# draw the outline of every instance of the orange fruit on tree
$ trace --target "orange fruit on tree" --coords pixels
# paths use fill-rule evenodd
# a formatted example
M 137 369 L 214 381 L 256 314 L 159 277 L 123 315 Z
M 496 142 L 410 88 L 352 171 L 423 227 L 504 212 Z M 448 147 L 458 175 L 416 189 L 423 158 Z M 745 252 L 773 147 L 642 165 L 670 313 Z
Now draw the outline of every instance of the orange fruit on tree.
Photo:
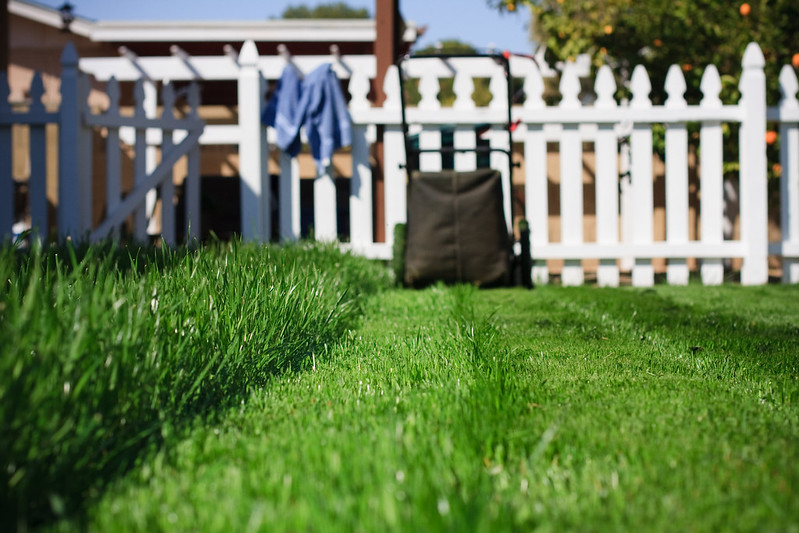
M 797 53 L 792 56 L 792 64 L 795 68 L 799 68 L 799 53 Z
M 751 13 L 751 7 L 748 3 L 744 3 L 740 5 L 739 11 L 742 16 L 747 16 Z
M 766 132 L 766 143 L 770 145 L 774 143 L 777 139 L 777 132 L 772 130 L 770 130 Z

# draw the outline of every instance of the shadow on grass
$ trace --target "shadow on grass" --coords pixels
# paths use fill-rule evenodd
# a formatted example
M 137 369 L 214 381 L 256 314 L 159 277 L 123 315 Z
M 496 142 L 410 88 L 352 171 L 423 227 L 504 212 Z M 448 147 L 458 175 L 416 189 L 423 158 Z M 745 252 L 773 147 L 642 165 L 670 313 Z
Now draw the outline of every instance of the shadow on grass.
M 642 348 L 657 353 L 665 349 L 672 355 L 684 355 L 705 360 L 718 366 L 743 371 L 750 377 L 778 376 L 799 370 L 799 315 L 793 303 L 799 298 L 799 286 L 742 287 L 738 286 L 704 287 L 695 286 L 683 287 L 659 286 L 651 289 L 545 288 L 529 295 L 512 291 L 489 294 L 489 300 L 501 305 L 503 320 L 529 329 L 531 335 L 539 334 L 586 342 L 606 343 L 618 337 L 639 342 Z

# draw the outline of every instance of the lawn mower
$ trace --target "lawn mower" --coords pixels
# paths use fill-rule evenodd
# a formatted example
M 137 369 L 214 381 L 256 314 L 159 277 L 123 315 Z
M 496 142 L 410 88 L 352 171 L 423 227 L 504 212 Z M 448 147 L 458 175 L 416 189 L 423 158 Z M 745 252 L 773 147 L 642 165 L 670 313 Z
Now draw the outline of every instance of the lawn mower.
M 401 89 L 401 109 L 407 172 L 407 224 L 395 227 L 394 268 L 398 280 L 410 287 L 423 287 L 437 282 L 452 283 L 469 283 L 480 286 L 502 286 L 519 285 L 532 288 L 529 227 L 524 219 L 519 224 L 519 240 L 515 242 L 513 230 L 506 221 L 502 171 L 490 167 L 491 153 L 503 153 L 507 171 L 504 175 L 508 181 L 504 190 L 511 191 L 512 151 L 512 133 L 515 126 L 511 120 L 511 79 L 507 54 L 492 53 L 488 54 L 447 54 L 405 55 L 397 63 Z M 488 57 L 502 67 L 507 80 L 507 120 L 502 123 L 502 135 L 507 134 L 507 147 L 493 147 L 480 136 L 497 124 L 475 125 L 476 141 L 473 148 L 455 147 L 447 138 L 452 129 L 443 128 L 440 148 L 420 148 L 419 140 L 407 118 L 406 64 L 417 59 L 443 59 Z M 421 155 L 428 152 L 441 153 L 442 170 L 428 171 L 420 169 Z M 475 152 L 476 166 L 465 170 L 453 170 L 454 153 Z

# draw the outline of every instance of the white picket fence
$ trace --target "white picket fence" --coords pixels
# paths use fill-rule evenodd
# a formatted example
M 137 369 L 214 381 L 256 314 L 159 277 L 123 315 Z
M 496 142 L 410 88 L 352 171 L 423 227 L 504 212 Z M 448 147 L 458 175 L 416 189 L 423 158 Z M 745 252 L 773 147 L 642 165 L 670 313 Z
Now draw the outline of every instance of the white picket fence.
M 688 282 L 688 257 L 700 260 L 702 281 L 707 284 L 722 283 L 726 258 L 742 258 L 741 283 L 760 284 L 768 282 L 768 254 L 782 257 L 784 282 L 799 283 L 799 109 L 795 71 L 787 65 L 779 76 L 783 94 L 780 105 L 767 109 L 763 55 L 754 43 L 743 54 L 740 89 L 743 96 L 736 105 L 723 105 L 720 99 L 721 82 L 714 66 L 706 68 L 701 85 L 703 97 L 699 105 L 688 105 L 684 98 L 685 84 L 681 69 L 672 66 L 666 79 L 667 100 L 664 105 L 652 105 L 648 73 L 636 67 L 631 80 L 632 99 L 626 107 L 614 100 L 615 81 L 608 67 L 601 68 L 593 85 L 596 98 L 592 104 L 582 103 L 577 68 L 567 64 L 558 83 L 562 98 L 558 106 L 545 105 L 543 75 L 533 60 L 512 56 L 511 75 L 524 80 L 525 104 L 512 107 L 512 117 L 521 121 L 513 142 L 522 144 L 525 163 L 525 216 L 531 222 L 535 281 L 548 282 L 547 258 L 566 260 L 560 277 L 564 284 L 584 283 L 583 259 L 599 259 L 597 278 L 599 285 L 619 285 L 621 263 L 631 261 L 632 284 L 643 287 L 654 283 L 653 258 L 667 258 L 667 281 L 677 284 Z M 373 56 L 259 56 L 254 43 L 247 42 L 239 53 L 193 58 L 178 50 L 170 57 L 81 58 L 79 67 L 99 80 L 141 81 L 146 88 L 158 80 L 238 80 L 239 123 L 206 126 L 199 143 L 238 145 L 242 191 L 242 236 L 247 240 L 266 240 L 272 234 L 271 209 L 277 204 L 280 239 L 294 240 L 300 237 L 299 164 L 281 154 L 278 199 L 271 199 L 266 160 L 274 134 L 259 122 L 268 80 L 277 80 L 288 60 L 305 73 L 329 61 L 340 78 L 347 81 L 353 125 L 352 170 L 349 201 L 350 233 L 342 247 L 370 257 L 390 259 L 394 226 L 406 219 L 406 180 L 398 78 L 394 68 L 386 75 L 384 107 L 373 108 L 367 97 L 376 68 Z M 504 142 L 501 129 L 507 118 L 507 101 L 495 97 L 488 107 L 475 107 L 472 97 L 474 77 L 489 78 L 492 94 L 506 94 L 503 71 L 494 61 L 483 59 L 430 59 L 407 63 L 408 77 L 418 78 L 422 102 L 408 110 L 408 121 L 419 125 L 420 148 L 439 148 L 442 127 L 454 127 L 454 147 L 467 148 L 476 144 L 475 127 L 481 124 L 494 124 L 487 135 L 495 146 Z M 725 240 L 722 124 L 740 124 L 740 239 Z M 768 243 L 767 167 L 765 134 L 767 121 L 779 124 L 781 144 L 781 241 Z M 653 162 L 653 123 L 666 125 L 666 237 L 662 242 L 654 240 Z M 339 238 L 333 170 L 329 168 L 314 181 L 314 235 L 330 241 Z M 700 239 L 688 239 L 688 123 L 700 124 Z M 386 242 L 374 242 L 371 152 L 378 126 L 383 128 Z M 592 142 L 596 156 L 596 240 L 588 243 L 583 234 L 583 145 Z M 548 143 L 558 144 L 560 157 L 560 241 L 549 240 L 548 180 L 546 164 Z M 455 104 L 443 109 L 437 99 L 440 78 L 454 78 Z M 474 168 L 474 154 L 455 154 L 455 169 Z M 422 169 L 435 170 L 442 166 L 440 155 L 423 154 Z M 629 165 L 630 183 L 620 188 L 620 168 Z M 619 137 L 629 137 L 629 161 L 620 147 Z M 494 154 L 491 165 L 506 169 L 502 154 Z
M 799 221 L 799 167 L 796 160 L 797 143 L 796 77 L 790 66 L 782 70 L 783 101 L 778 108 L 766 110 L 764 59 L 757 45 L 751 43 L 743 57 L 740 87 L 742 98 L 738 105 L 723 105 L 718 97 L 722 86 L 715 66 L 706 69 L 701 84 L 704 97 L 699 105 L 688 105 L 684 97 L 686 82 L 678 66 L 669 69 L 665 88 L 668 98 L 663 106 L 654 106 L 649 97 L 651 86 L 647 72 L 640 66 L 634 70 L 631 83 L 632 98 L 628 107 L 621 107 L 614 99 L 616 84 L 608 66 L 600 69 L 593 88 L 597 98 L 590 107 L 579 100 L 580 82 L 573 67 L 567 66 L 560 80 L 561 102 L 556 106 L 544 105 L 544 83 L 535 63 L 518 61 L 510 63 L 514 77 L 524 77 L 525 105 L 511 110 L 524 126 L 514 140 L 524 144 L 526 217 L 530 221 L 533 256 L 537 259 L 564 259 L 561 281 L 569 286 L 584 283 L 583 258 L 600 259 L 597 275 L 599 285 L 619 285 L 619 260 L 632 257 L 632 284 L 640 287 L 654 284 L 653 258 L 668 258 L 667 281 L 676 284 L 688 283 L 687 257 L 701 259 L 701 278 L 708 285 L 723 281 L 723 258 L 742 257 L 741 282 L 748 285 L 768 282 L 768 252 L 783 255 L 785 281 L 799 282 L 796 264 Z M 429 65 L 409 75 L 420 78 L 421 101 L 410 121 L 424 123 L 420 148 L 439 147 L 438 127 L 456 123 L 455 147 L 468 147 L 474 140 L 469 133 L 480 122 L 502 123 L 504 99 L 495 97 L 488 109 L 475 109 L 469 97 L 472 72 L 464 73 L 453 59 L 446 65 L 431 59 Z M 722 123 L 740 123 L 740 239 L 725 240 L 723 231 L 724 213 L 722 127 Z M 767 119 L 780 123 L 782 143 L 782 241 L 768 246 L 766 131 Z M 654 241 L 653 164 L 653 123 L 666 125 L 666 240 Z M 687 123 L 700 123 L 700 240 L 689 241 L 688 141 Z M 596 159 L 596 242 L 586 242 L 583 233 L 583 142 L 593 142 Z M 547 142 L 559 143 L 560 160 L 560 242 L 549 241 L 548 181 L 546 164 Z M 619 136 L 629 134 L 629 209 L 626 220 L 620 220 L 619 165 Z M 451 109 L 441 109 L 436 99 L 437 78 L 454 76 L 457 100 Z M 498 67 L 488 64 L 479 68 L 479 76 L 491 72 L 492 94 L 504 94 L 505 84 Z M 532 274 L 539 283 L 549 280 L 545 262 L 539 261 Z M 386 141 L 386 151 L 403 153 L 395 136 Z M 628 241 L 622 241 L 620 228 L 627 222 L 631 229 Z M 391 193 L 392 201 L 405 201 L 400 186 Z M 429 170 L 440 168 L 440 160 L 428 155 Z M 462 169 L 474 164 L 472 159 L 462 158 Z

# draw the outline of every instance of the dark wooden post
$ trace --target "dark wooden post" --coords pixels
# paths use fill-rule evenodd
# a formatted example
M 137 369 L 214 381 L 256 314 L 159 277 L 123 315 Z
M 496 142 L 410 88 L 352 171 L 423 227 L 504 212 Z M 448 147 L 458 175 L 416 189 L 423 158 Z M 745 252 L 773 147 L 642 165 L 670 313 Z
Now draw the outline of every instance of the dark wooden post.
M 387 68 L 395 62 L 401 50 L 402 28 L 402 23 L 399 11 L 399 0 L 376 0 L 376 38 L 374 46 L 374 53 L 376 57 L 377 69 L 374 88 L 375 94 L 375 104 L 381 106 L 385 98 L 383 90 L 383 82 Z
M 8 67 L 9 59 L 10 37 L 9 32 L 9 20 L 7 1 L 3 0 L 0 3 L 0 70 L 6 71 Z
M 383 85 L 386 71 L 390 65 L 394 64 L 402 48 L 402 21 L 399 10 L 399 0 L 376 0 L 376 36 L 373 53 L 376 57 L 376 76 L 373 87 L 374 100 L 375 106 L 381 106 L 385 99 Z M 378 128 L 377 140 L 374 146 L 376 163 L 373 188 L 374 192 L 374 223 L 375 233 L 374 237 L 376 242 L 385 242 L 385 202 L 384 183 L 383 128 Z

